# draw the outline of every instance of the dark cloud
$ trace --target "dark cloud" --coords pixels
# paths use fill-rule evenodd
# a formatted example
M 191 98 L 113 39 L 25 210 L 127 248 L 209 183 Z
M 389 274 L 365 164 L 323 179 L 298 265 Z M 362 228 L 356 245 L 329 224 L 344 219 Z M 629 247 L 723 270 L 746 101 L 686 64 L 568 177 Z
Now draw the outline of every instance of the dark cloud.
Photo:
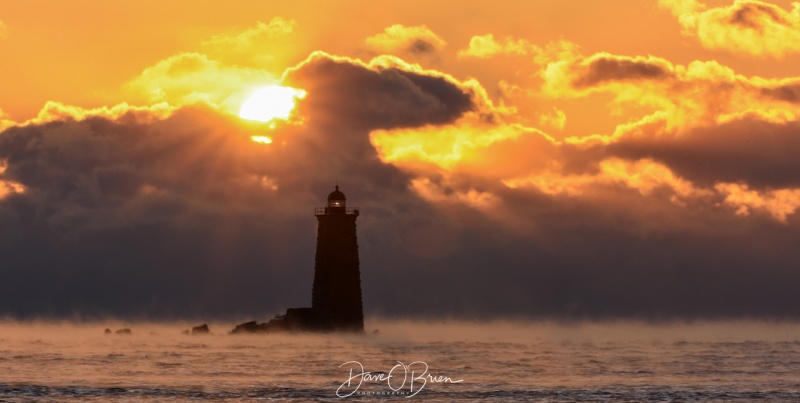
M 314 111 L 313 119 L 352 126 L 368 130 L 419 126 L 425 124 L 442 124 L 452 122 L 466 112 L 475 109 L 474 95 L 468 89 L 440 76 L 432 76 L 396 68 L 371 69 L 347 60 L 335 59 L 323 54 L 316 54 L 286 76 L 287 82 L 305 89 L 312 95 L 303 104 L 302 108 Z
M 701 185 L 710 186 L 717 182 L 745 182 L 755 188 L 800 187 L 800 162 L 796 157 L 800 151 L 800 123 L 793 121 L 785 123 L 774 123 L 751 116 L 716 126 L 696 128 L 680 135 L 664 134 L 657 136 L 628 136 L 606 148 L 609 154 L 633 159 L 650 158 L 663 162 L 680 175 Z
M 599 54 L 588 59 L 586 63 L 582 64 L 577 77 L 572 84 L 577 88 L 590 87 L 610 81 L 643 80 L 658 80 L 673 77 L 673 74 L 667 65 L 658 63 L 651 60 Z
M 366 273 L 371 282 L 384 283 L 368 294 L 374 299 L 391 301 L 382 306 L 403 314 L 440 316 L 444 312 L 475 318 L 502 316 L 563 318 L 568 317 L 697 318 L 765 316 L 770 317 L 798 317 L 799 312 L 793 289 L 800 279 L 800 275 L 790 262 L 796 262 L 800 255 L 790 244 L 797 231 L 766 219 L 743 225 L 740 218 L 707 206 L 693 211 L 659 199 L 643 199 L 633 191 L 615 195 L 612 201 L 604 197 L 575 199 L 567 197 L 552 197 L 523 190 L 506 190 L 501 193 L 505 202 L 503 210 L 515 212 L 515 226 L 502 225 L 475 214 L 458 215 L 458 230 L 446 229 L 457 235 L 458 249 L 442 257 L 428 259 L 398 251 L 388 252 L 385 262 L 401 258 L 402 264 L 383 264 L 374 268 L 379 274 Z M 413 288 L 413 299 L 405 296 Z
M 739 25 L 743 27 L 753 29 L 763 33 L 764 29 L 763 23 L 761 20 L 765 18 L 774 23 L 788 27 L 793 25 L 783 17 L 787 12 L 773 5 L 761 3 L 744 1 L 736 4 L 731 11 L 730 22 L 732 24 Z
M 428 40 L 422 39 L 417 38 L 412 41 L 408 47 L 407 51 L 414 54 L 424 54 L 433 53 L 437 51 L 437 45 Z
M 761 93 L 764 97 L 796 104 L 796 103 L 800 103 L 800 85 L 796 84 L 788 84 L 786 85 L 782 85 L 769 88 L 762 88 Z

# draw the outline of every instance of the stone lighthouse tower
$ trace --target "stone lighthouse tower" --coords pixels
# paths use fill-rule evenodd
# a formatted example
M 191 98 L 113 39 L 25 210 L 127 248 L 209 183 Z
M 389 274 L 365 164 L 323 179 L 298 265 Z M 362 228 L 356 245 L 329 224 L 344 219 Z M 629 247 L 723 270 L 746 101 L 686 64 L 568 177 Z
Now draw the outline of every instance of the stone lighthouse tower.
M 358 248 L 356 230 L 356 220 L 359 215 L 358 208 L 346 207 L 346 198 L 337 185 L 334 191 L 328 195 L 326 207 L 315 208 L 315 214 L 318 220 L 318 228 L 314 279 L 312 295 L 312 308 L 321 328 L 328 330 L 337 330 L 363 332 L 363 313 Z
M 339 331 L 364 332 L 358 248 L 356 232 L 356 220 L 359 215 L 359 208 L 347 208 L 346 198 L 337 185 L 334 191 L 328 195 L 326 207 L 319 207 L 314 210 L 318 221 L 318 228 L 314 280 L 312 294 L 312 307 L 288 308 L 285 315 L 278 315 L 267 323 L 248 322 L 237 325 L 230 333 L 255 333 L 287 331 Z

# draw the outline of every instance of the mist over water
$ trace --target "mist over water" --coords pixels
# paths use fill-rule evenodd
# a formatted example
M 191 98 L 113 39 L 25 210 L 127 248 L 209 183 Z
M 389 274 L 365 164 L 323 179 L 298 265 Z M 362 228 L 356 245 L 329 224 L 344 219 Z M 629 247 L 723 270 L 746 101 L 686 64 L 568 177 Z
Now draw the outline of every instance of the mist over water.
M 53 400 L 66 401 L 116 401 L 209 400 L 234 401 L 250 399 L 303 400 L 341 400 L 336 391 L 350 399 L 461 401 L 480 399 L 487 401 L 547 400 L 551 401 L 742 400 L 765 399 L 800 400 L 800 323 L 743 321 L 644 324 L 633 322 L 488 322 L 388 320 L 368 317 L 365 335 L 309 334 L 228 335 L 235 323 L 210 323 L 211 334 L 194 336 L 181 333 L 199 323 L 98 323 L 0 322 L 0 397 L 5 401 Z M 132 335 L 104 334 L 104 329 L 131 328 Z M 362 369 L 371 374 L 347 380 Z

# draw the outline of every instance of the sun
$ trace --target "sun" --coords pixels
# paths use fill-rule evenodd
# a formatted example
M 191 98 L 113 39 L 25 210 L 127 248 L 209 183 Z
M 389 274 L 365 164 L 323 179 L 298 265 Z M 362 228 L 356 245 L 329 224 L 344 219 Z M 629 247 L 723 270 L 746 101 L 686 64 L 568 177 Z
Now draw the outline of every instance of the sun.
M 270 137 L 264 136 L 251 136 L 250 140 L 257 143 L 266 144 L 270 144 L 272 143 L 272 139 Z
M 283 86 L 274 85 L 260 88 L 253 93 L 244 103 L 239 112 L 239 116 L 244 119 L 267 122 L 277 119 L 288 120 L 296 104 L 296 101 L 305 97 L 307 91 Z

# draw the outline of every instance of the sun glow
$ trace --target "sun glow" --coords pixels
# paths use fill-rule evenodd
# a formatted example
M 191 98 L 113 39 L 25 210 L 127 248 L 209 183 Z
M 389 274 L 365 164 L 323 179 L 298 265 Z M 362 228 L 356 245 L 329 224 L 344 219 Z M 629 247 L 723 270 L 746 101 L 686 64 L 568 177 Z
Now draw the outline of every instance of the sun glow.
M 255 91 L 243 104 L 239 112 L 241 118 L 263 122 L 268 122 L 277 119 L 288 120 L 296 104 L 296 100 L 306 97 L 306 91 L 293 88 L 274 85 L 261 88 Z
M 272 139 L 270 137 L 264 136 L 251 136 L 250 140 L 257 143 L 266 144 L 270 144 L 272 143 Z

